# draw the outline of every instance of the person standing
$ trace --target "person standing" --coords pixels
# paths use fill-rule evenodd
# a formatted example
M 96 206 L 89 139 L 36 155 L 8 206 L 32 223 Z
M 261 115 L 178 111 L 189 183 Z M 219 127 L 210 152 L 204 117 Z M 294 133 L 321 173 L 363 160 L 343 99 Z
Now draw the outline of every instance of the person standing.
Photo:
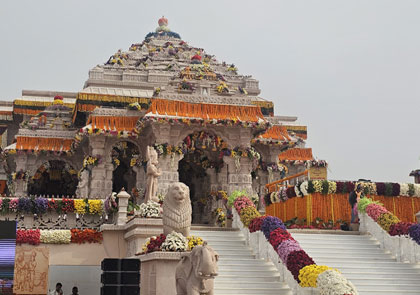
M 363 188 L 361 184 L 358 184 L 355 189 L 355 190 L 350 193 L 349 196 L 349 202 L 351 209 L 351 224 L 356 223 L 358 223 L 357 204 L 361 197 Z
M 52 291 L 48 294 L 51 295 L 63 295 L 62 285 L 59 281 L 56 285 L 56 286 L 55 290 Z
M 78 287 L 74 286 L 72 289 L 72 294 L 70 295 L 79 295 L 78 291 Z

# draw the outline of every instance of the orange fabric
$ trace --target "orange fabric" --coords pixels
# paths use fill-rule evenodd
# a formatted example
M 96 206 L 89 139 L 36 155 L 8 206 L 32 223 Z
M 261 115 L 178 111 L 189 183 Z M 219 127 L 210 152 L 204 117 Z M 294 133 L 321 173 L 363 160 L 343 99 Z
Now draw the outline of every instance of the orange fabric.
M 278 140 L 283 141 L 290 141 L 291 139 L 286 128 L 283 126 L 275 125 L 270 128 L 263 134 L 259 136 L 259 138 L 270 139 Z
M 52 138 L 33 137 L 29 137 L 17 136 L 16 150 L 33 150 L 56 151 L 68 151 L 71 149 L 71 145 L 74 139 Z
M 15 106 L 13 110 L 14 113 L 17 114 L 34 115 L 40 114 L 39 113 L 43 110 L 36 110 L 23 108 L 19 108 Z
M 313 159 L 312 149 L 310 148 L 291 148 L 282 153 L 278 156 L 280 161 L 287 160 L 302 160 L 304 161 Z
M 14 113 L 11 111 L 0 111 L 0 115 L 11 115 Z
M 297 217 L 300 219 L 306 218 L 309 224 L 310 217 L 307 210 L 309 204 L 307 202 L 312 199 L 310 211 L 311 212 L 313 221 L 318 217 L 322 219 L 325 223 L 329 220 L 336 221 L 340 219 L 349 222 L 351 217 L 350 206 L 348 202 L 348 194 L 336 194 L 324 195 L 317 193 L 311 194 L 311 198 L 305 197 L 302 198 L 296 197 L 283 202 L 272 204 L 266 208 L 266 214 L 278 217 L 284 221 Z M 367 196 L 383 203 L 385 208 L 398 217 L 402 222 L 416 222 L 415 214 L 420 211 L 420 198 L 412 197 L 392 197 L 378 196 Z
M 89 118 L 88 123 L 92 123 L 92 128 L 97 129 L 95 128 L 113 131 L 132 131 L 136 126 L 139 116 L 122 117 L 106 116 L 93 116 Z
M 0 194 L 1 194 L 5 193 L 6 185 L 6 180 L 0 180 Z
M 206 120 L 208 119 L 237 120 L 255 122 L 263 118 L 260 108 L 255 106 L 241 106 L 231 105 L 209 104 L 197 104 L 178 101 L 173 101 L 161 99 L 153 99 L 149 111 L 155 114 L 171 116 L 186 117 L 201 118 Z
M 77 104 L 77 111 L 90 112 L 91 112 L 98 107 L 100 107 L 96 105 L 82 104 Z

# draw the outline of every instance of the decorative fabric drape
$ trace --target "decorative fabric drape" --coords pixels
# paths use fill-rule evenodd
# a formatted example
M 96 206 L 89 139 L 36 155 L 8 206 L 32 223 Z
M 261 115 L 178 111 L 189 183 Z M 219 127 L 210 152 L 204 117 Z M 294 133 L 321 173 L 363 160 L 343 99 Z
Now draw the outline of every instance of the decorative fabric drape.
M 132 131 L 136 126 L 139 116 L 120 117 L 108 116 L 91 116 L 88 121 L 88 124 L 91 123 L 93 129 L 101 129 L 113 131 Z
M 17 136 L 16 150 L 33 150 L 38 151 L 36 150 L 42 151 L 40 150 L 47 151 L 70 151 L 73 140 L 74 139 L 54 138 L 33 137 L 29 137 Z
M 280 161 L 289 160 L 295 161 L 296 160 L 300 160 L 304 161 L 313 159 L 312 149 L 310 148 L 291 148 L 282 153 L 278 156 Z

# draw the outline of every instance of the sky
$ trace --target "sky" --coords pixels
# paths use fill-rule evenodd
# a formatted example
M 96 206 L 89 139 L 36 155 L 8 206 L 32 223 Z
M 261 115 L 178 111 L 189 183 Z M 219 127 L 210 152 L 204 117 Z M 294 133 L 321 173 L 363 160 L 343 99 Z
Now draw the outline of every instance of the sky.
M 169 27 L 191 45 L 203 48 L 219 60 L 236 64 L 240 74 L 251 75 L 260 81 L 261 97 L 275 102 L 275 115 L 298 116 L 300 123 L 308 126 L 308 147 L 312 147 L 314 156 L 329 161 L 329 179 L 341 180 L 371 179 L 375 181 L 412 182 L 413 178 L 408 176 L 410 171 L 420 167 L 420 133 L 417 128 L 418 114 L 420 110 L 420 33 L 420 1 L 412 0 L 280 0 L 144 1 L 74 0 L 70 1 L 46 0 L 2 0 L 0 7 L 0 100 L 12 100 L 20 96 L 23 89 L 66 91 L 80 91 L 88 76 L 88 70 L 107 61 L 108 57 L 120 49 L 127 50 L 131 44 L 143 41 L 145 35 L 157 27 L 157 21 L 163 14 L 169 21 Z

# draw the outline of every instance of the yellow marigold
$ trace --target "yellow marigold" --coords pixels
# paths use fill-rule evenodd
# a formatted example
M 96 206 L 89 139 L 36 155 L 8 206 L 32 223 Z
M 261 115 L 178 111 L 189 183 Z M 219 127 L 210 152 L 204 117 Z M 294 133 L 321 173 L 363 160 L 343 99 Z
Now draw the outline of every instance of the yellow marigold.
M 82 199 L 76 199 L 75 198 L 74 203 L 75 212 L 79 214 L 85 214 L 86 212 L 86 202 Z
M 299 271 L 299 275 L 300 285 L 302 287 L 312 287 L 316 288 L 317 286 L 317 279 L 319 275 L 320 274 L 327 270 L 332 269 L 331 267 L 313 264 L 312 265 L 308 265 L 304 267 Z
M 103 204 L 102 200 L 88 200 L 89 209 L 89 213 L 92 214 L 102 214 L 103 210 Z
M 252 206 L 249 206 L 242 209 L 240 215 L 240 219 L 246 228 L 247 227 L 248 227 L 250 223 L 253 219 L 261 216 L 261 215 L 257 210 L 256 208 Z
M 397 223 L 401 221 L 396 216 L 391 213 L 382 213 L 377 220 L 377 222 L 385 231 L 389 232 L 390 226 Z
M 188 242 L 188 251 L 191 251 L 195 246 L 202 245 L 203 243 L 203 241 L 201 237 L 195 236 L 189 236 L 188 238 L 187 236 Z

